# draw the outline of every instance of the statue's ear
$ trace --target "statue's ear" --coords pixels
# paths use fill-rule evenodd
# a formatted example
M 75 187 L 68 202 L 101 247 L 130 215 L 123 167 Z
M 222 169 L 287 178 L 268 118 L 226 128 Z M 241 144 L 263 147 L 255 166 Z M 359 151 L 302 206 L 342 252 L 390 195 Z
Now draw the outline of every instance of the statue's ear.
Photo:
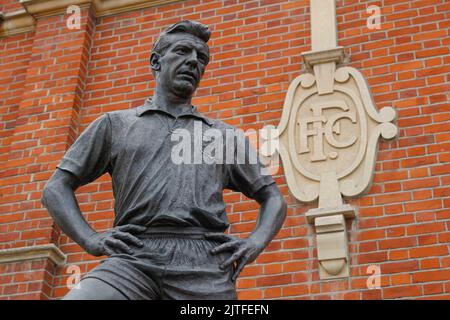
M 160 60 L 160 55 L 157 53 L 153 52 L 151 55 L 150 60 L 150 64 L 153 71 L 160 71 L 161 66 L 160 65 L 159 58 Z

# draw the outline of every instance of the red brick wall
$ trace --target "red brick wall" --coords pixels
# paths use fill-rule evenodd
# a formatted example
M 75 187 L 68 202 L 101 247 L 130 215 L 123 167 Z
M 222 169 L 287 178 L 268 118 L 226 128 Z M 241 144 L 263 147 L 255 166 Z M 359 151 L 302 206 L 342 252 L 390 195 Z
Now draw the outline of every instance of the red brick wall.
M 71 142 L 90 122 L 104 112 L 137 106 L 151 94 L 154 83 L 148 64 L 150 48 L 162 28 L 181 19 L 194 19 L 210 25 L 213 32 L 210 43 L 212 58 L 194 103 L 206 114 L 242 128 L 258 128 L 266 124 L 278 124 L 285 93 L 290 82 L 302 72 L 301 53 L 310 50 L 309 1 L 209 1 L 191 0 L 94 20 L 83 9 L 82 30 L 66 29 L 63 16 L 39 19 L 35 32 L 0 39 L 0 91 L 0 163 L 3 169 L 0 174 L 0 246 L 4 248 L 54 242 L 68 255 L 68 265 L 77 264 L 84 273 L 97 265 L 98 260 L 85 253 L 54 226 L 39 201 L 43 186 Z M 399 138 L 392 142 L 382 142 L 377 160 L 374 184 L 366 196 L 348 202 L 358 208 L 357 219 L 348 222 L 351 263 L 351 278 L 332 281 L 318 281 L 314 230 L 305 220 L 304 213 L 318 204 L 302 205 L 289 196 L 283 173 L 275 177 L 289 204 L 288 216 L 283 228 L 263 254 L 243 271 L 238 281 L 239 297 L 256 299 L 285 298 L 316 299 L 450 298 L 450 164 L 450 107 L 448 101 L 450 97 L 450 4 L 444 0 L 413 1 L 399 0 L 369 1 L 337 0 L 339 42 L 351 56 L 349 65 L 360 69 L 368 79 L 377 107 L 392 106 L 398 111 Z M 7 298 L 27 298 L 26 294 L 33 291 L 39 298 L 58 298 L 66 294 L 67 267 L 28 266 L 10 264 L 0 267 L 0 296 Z M 113 205 L 110 178 L 104 176 L 97 181 L 80 189 L 77 193 L 81 208 L 89 222 L 100 231 L 112 225 Z M 258 208 L 256 203 L 237 193 L 225 193 L 232 233 L 243 237 L 253 228 Z M 372 3 L 382 8 L 382 29 L 368 30 L 366 7 Z M 368 290 L 366 284 L 370 264 L 381 267 L 381 289 Z M 45 277 L 29 277 L 33 270 L 40 270 Z

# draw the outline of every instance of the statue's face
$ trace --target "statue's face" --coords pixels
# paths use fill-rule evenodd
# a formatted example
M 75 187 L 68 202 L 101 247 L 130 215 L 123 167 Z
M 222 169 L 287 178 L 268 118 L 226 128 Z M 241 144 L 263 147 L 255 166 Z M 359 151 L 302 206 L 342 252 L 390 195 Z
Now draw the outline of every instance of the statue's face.
M 157 76 L 157 80 L 162 86 L 165 89 L 180 97 L 188 97 L 192 95 L 197 88 L 204 73 L 206 66 L 209 61 L 209 50 L 206 43 L 196 37 L 189 34 L 175 34 L 170 35 L 171 44 L 167 49 L 163 56 L 159 58 L 160 69 Z

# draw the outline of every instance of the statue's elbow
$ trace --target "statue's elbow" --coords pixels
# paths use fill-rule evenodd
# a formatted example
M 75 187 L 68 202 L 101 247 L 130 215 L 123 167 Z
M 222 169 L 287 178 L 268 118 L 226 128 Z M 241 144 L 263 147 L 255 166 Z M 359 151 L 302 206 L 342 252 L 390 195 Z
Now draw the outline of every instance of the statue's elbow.
M 49 204 L 55 201 L 57 197 L 60 193 L 64 192 L 64 185 L 62 180 L 54 176 L 52 176 L 49 181 L 48 181 L 44 187 L 41 197 L 41 203 L 47 208 L 49 208 Z
M 41 202 L 43 206 L 47 208 L 48 206 L 49 200 L 50 202 L 52 197 L 53 191 L 52 193 L 53 184 L 50 180 L 45 186 L 42 193 L 41 198 Z
M 277 213 L 277 220 L 285 222 L 284 221 L 287 215 L 287 203 L 281 193 L 279 193 L 271 198 L 271 201 L 274 201 L 277 210 L 274 211 Z

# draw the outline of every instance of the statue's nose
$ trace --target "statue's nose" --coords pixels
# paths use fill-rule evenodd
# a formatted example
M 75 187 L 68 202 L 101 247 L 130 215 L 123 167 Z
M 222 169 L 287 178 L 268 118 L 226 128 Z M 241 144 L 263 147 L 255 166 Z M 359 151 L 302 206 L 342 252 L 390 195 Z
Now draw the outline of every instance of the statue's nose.
M 194 67 L 197 66 L 198 62 L 198 56 L 196 50 L 192 50 L 192 51 L 188 57 L 187 62 L 187 64 L 194 66 Z

